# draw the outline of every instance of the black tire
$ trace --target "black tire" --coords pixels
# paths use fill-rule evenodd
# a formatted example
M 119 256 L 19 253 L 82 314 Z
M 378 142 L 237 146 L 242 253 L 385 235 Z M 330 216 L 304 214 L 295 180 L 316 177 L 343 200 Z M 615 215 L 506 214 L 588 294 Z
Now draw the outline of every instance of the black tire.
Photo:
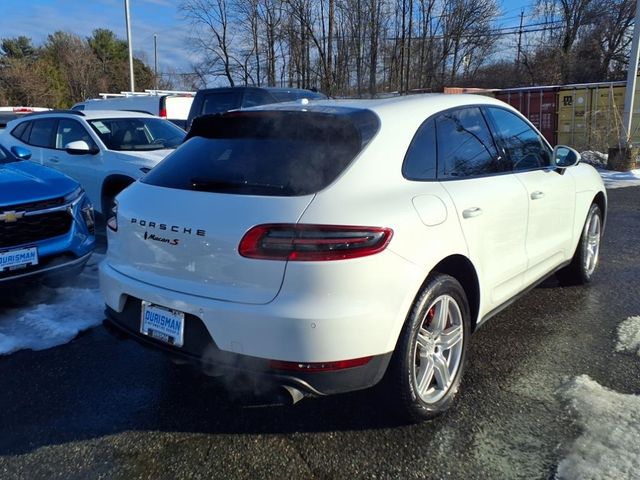
M 597 267 L 602 233 L 602 213 L 598 204 L 592 204 L 586 218 L 578 245 L 570 264 L 557 272 L 556 275 L 561 284 L 566 286 L 587 284 L 591 281 Z
M 386 378 L 387 397 L 403 418 L 411 422 L 418 422 L 440 415 L 450 407 L 459 388 L 466 360 L 470 333 L 470 312 L 465 291 L 456 279 L 448 275 L 437 274 L 429 277 L 415 300 L 399 338 Z M 435 333 L 437 320 L 438 308 L 445 312 L 443 305 L 446 300 L 447 304 L 443 332 L 453 332 L 453 327 L 459 325 L 461 338 L 451 349 L 445 350 L 438 342 L 445 337 Z M 448 370 L 450 366 L 449 382 L 443 389 L 437 380 L 442 378 L 443 358 Z M 435 331 L 433 337 L 425 338 L 425 334 L 430 328 Z M 429 380 L 429 362 L 433 363 L 431 380 Z M 423 379 L 421 389 L 418 377 Z

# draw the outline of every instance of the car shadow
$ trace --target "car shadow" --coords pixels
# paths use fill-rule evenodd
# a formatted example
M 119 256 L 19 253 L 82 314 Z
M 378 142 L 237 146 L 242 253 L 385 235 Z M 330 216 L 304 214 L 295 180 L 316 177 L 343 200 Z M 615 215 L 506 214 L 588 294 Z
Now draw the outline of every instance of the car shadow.
M 164 354 L 142 348 L 133 341 L 115 339 L 100 326 L 82 334 L 69 344 L 44 351 L 21 351 L 0 359 L 0 374 L 3 392 L 0 396 L 0 406 L 4 435 L 0 436 L 0 455 L 18 455 L 32 451 L 40 447 L 92 439 L 127 431 L 151 431 L 220 434 L 266 434 L 386 429 L 395 427 L 438 429 L 442 423 L 440 419 L 420 425 L 408 425 L 386 406 L 383 392 L 376 388 L 364 391 L 319 398 L 307 398 L 293 405 L 278 404 L 262 386 L 255 386 L 246 378 L 211 378 L 184 366 L 174 365 Z

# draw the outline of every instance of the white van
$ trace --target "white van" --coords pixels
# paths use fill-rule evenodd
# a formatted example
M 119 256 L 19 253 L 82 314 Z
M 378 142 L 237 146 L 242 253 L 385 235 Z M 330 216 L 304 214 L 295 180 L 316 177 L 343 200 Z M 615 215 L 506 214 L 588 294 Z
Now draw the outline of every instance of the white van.
M 139 93 L 123 92 L 120 94 L 100 94 L 107 98 L 92 99 L 76 104 L 71 108 L 74 110 L 120 110 L 147 113 L 167 119 L 182 129 L 186 128 L 187 120 L 194 96 L 189 93 L 156 93 L 156 90 L 151 92 Z

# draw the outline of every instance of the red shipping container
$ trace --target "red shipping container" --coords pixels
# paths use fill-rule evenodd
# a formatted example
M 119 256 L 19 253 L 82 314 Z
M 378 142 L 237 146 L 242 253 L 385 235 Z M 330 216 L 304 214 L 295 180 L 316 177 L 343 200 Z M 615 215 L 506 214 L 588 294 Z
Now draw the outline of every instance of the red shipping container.
M 518 110 L 539 130 L 552 146 L 556 146 L 557 140 L 557 87 L 525 87 L 527 88 L 509 89 L 496 92 L 496 98 L 509 104 Z

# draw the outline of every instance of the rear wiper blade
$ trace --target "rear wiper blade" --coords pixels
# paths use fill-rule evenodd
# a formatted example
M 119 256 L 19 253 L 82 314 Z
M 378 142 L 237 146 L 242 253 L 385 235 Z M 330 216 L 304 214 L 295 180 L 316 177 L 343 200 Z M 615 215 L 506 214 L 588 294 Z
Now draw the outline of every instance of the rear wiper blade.
M 191 178 L 190 182 L 193 188 L 198 190 L 219 189 L 223 190 L 228 189 L 250 188 L 283 191 L 281 192 L 289 191 L 289 187 L 285 185 L 274 184 L 243 181 L 219 180 L 212 180 L 197 178 Z

